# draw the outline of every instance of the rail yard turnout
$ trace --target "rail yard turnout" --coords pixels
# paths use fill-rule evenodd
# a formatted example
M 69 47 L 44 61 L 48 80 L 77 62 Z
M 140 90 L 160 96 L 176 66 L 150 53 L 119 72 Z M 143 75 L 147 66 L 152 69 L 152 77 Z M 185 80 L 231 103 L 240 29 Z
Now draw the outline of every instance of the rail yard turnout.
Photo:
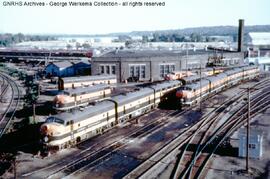
M 56 50 L 32 48 L 0 48 L 0 178 L 44 178 L 48 179 L 69 178 L 123 178 L 127 179 L 142 178 L 269 178 L 270 148 L 269 143 L 270 72 L 258 64 L 248 61 L 249 52 L 243 50 L 243 20 L 240 20 L 237 47 L 229 48 L 206 44 L 186 43 L 177 49 L 133 48 L 117 48 L 109 46 L 96 53 L 102 48 L 76 49 L 60 49 Z

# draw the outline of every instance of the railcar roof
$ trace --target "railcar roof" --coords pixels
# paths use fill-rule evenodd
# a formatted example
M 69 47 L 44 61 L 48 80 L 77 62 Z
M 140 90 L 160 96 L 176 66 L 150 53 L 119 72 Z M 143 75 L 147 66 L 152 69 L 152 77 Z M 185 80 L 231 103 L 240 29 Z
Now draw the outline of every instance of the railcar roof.
M 110 86 L 106 84 L 99 84 L 95 85 L 86 87 L 80 87 L 73 89 L 69 89 L 64 91 L 64 94 L 71 95 L 86 93 L 95 92 L 109 88 L 110 88 Z
M 210 76 L 205 79 L 207 79 L 211 81 L 211 82 L 215 82 L 219 80 L 223 79 L 227 77 L 227 75 L 223 73 L 221 73 L 219 74 L 214 76 Z
M 114 75 L 97 75 L 95 76 L 85 76 L 71 77 L 67 77 L 61 78 L 65 83 L 70 82 L 74 82 L 89 81 L 101 80 L 116 79 L 116 76 Z
M 182 78 L 182 80 L 183 80 L 187 83 L 195 81 L 200 79 L 200 75 L 193 75 L 191 76 L 190 76 Z M 205 74 L 201 74 L 201 78 L 205 78 L 207 75 Z
M 156 91 L 160 91 L 162 89 L 174 86 L 175 85 L 179 85 L 181 82 L 177 80 L 170 80 L 172 81 L 167 81 L 154 85 L 151 86 L 152 89 L 153 87 Z
M 240 72 L 244 69 L 238 68 L 237 68 L 223 72 L 229 75 L 232 75 Z
M 243 67 L 244 70 L 249 70 L 258 68 L 258 66 L 256 66 L 252 65 L 252 66 Z
M 114 109 L 114 103 L 110 101 L 103 101 L 99 103 L 98 103 L 95 105 L 87 108 L 82 111 L 78 110 L 71 112 L 67 112 L 61 113 L 50 117 L 53 117 L 61 119 L 65 121 L 66 122 L 72 120 L 75 122 L 78 122 L 90 117 L 97 115 L 109 110 Z
M 139 90 L 134 92 L 130 92 L 123 95 L 119 95 L 112 98 L 112 100 L 118 103 L 118 105 L 119 105 L 127 104 L 128 103 L 149 95 L 154 93 L 155 92 L 151 89 L 147 87 L 146 87 L 144 88 L 143 88 Z
M 200 88 L 202 85 L 202 87 L 208 85 L 209 83 L 209 81 L 204 79 L 201 80 L 201 84 L 200 85 L 200 81 L 198 82 L 187 85 L 185 86 L 191 89 L 195 89 L 196 90 Z

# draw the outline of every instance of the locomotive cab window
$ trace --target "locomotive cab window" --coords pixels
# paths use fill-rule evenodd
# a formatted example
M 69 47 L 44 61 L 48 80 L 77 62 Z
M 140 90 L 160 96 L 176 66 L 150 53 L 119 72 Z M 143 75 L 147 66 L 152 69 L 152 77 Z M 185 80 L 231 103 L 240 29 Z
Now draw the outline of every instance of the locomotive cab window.
M 51 123 L 56 122 L 54 123 L 64 124 L 64 120 L 57 118 L 53 117 L 49 117 L 46 121 L 46 123 Z

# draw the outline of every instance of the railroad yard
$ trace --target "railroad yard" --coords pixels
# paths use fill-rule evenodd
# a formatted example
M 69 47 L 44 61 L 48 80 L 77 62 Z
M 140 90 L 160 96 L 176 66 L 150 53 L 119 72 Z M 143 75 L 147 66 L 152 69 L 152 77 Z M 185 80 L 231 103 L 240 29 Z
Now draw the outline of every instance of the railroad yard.
M 200 103 L 199 99 L 194 105 L 179 106 L 179 101 L 172 100 L 170 91 L 173 91 L 173 100 L 176 93 L 183 95 L 191 84 L 187 84 L 185 88 L 181 88 L 182 82 L 178 81 L 147 83 L 138 83 L 118 84 L 112 81 L 104 81 L 104 87 L 98 89 L 107 90 L 105 83 L 111 86 L 110 97 L 105 96 L 105 92 L 99 97 L 105 100 L 92 102 L 91 91 L 87 97 L 83 91 L 81 101 L 75 100 L 75 103 L 60 99 L 64 97 L 68 100 L 75 91 L 65 89 L 65 93 L 58 93 L 59 83 L 48 80 L 39 81 L 39 91 L 38 98 L 35 104 L 35 112 L 30 108 L 22 107 L 25 102 L 21 100 L 29 91 L 24 87 L 26 82 L 19 79 L 18 75 L 11 77 L 7 69 L 1 72 L 1 135 L 5 134 L 0 141 L 1 147 L 1 170 L 3 178 L 69 178 L 108 178 L 184 178 L 188 177 L 195 178 L 216 178 L 222 176 L 222 178 L 267 178 L 269 174 L 269 144 L 268 129 L 270 124 L 268 120 L 269 112 L 269 91 L 270 81 L 269 74 L 258 75 L 250 72 L 251 78 L 230 85 L 226 83 L 226 87 L 210 94 Z M 48 143 L 53 140 L 47 133 L 51 128 L 51 124 L 62 124 L 61 117 L 73 114 L 74 119 L 84 115 L 91 116 L 91 109 L 99 110 L 98 105 L 107 106 L 107 110 L 116 103 L 107 103 L 114 100 L 118 105 L 124 105 L 123 114 L 120 113 L 120 106 L 111 108 L 117 110 L 118 116 L 110 118 L 107 112 L 106 128 L 96 128 L 89 140 L 82 140 L 84 136 L 74 137 L 74 143 L 60 143 L 56 145 Z M 248 114 L 247 107 L 247 87 L 257 89 L 250 92 L 250 108 L 251 128 L 263 130 L 263 156 L 259 159 L 250 159 L 250 171 L 248 175 L 245 171 L 245 158 L 238 156 L 239 140 L 237 136 L 239 129 L 245 126 Z M 133 113 L 122 119 L 120 116 L 133 109 L 129 109 L 125 103 L 129 104 L 128 98 L 143 101 L 142 91 L 147 95 L 151 95 L 147 99 L 147 104 L 154 104 L 137 113 Z M 237 69 L 227 70 L 227 74 L 234 74 L 246 72 Z M 166 93 L 160 93 L 159 100 L 164 102 L 157 106 L 157 90 L 166 91 Z M 18 127 L 27 118 L 30 125 Z M 220 75 L 207 77 L 212 80 L 222 77 Z M 85 97 L 91 106 L 86 106 L 83 102 Z M 71 109 L 70 105 L 76 105 L 79 111 Z M 245 67 L 246 71 L 256 69 L 253 67 Z M 71 130 L 77 131 L 72 121 Z M 120 118 L 117 125 L 115 121 L 116 117 Z M 197 98 L 202 98 L 201 90 Z M 189 103 L 188 98 L 181 103 Z M 77 84 L 73 79 L 72 86 Z M 190 78 L 183 78 L 187 82 Z M 49 123 L 49 120 L 59 120 L 55 121 Z M 153 94 L 150 89 L 155 89 Z M 78 82 L 82 85 L 89 85 Z

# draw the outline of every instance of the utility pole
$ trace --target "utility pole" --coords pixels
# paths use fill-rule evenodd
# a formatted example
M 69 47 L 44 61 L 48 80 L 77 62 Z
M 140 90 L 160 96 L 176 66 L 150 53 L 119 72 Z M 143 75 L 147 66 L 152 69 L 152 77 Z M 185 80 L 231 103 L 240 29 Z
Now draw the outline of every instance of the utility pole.
M 36 124 L 36 114 L 35 107 L 36 109 L 35 105 L 35 101 L 33 104 L 33 123 Z
M 248 107 L 247 122 L 247 126 L 246 133 L 247 131 L 246 142 L 246 172 L 249 173 L 249 137 L 250 133 L 249 135 L 250 131 L 250 87 L 248 87 L 247 90 L 248 95 L 247 99 L 248 101 Z
M 188 61 L 187 63 L 188 59 L 188 45 L 186 43 L 186 76 L 188 76 L 187 72 L 188 74 Z
M 239 89 L 243 89 L 247 90 L 247 111 L 248 109 L 247 114 L 247 118 L 246 133 L 246 172 L 249 173 L 249 145 L 250 129 L 250 91 L 253 90 L 258 90 L 255 88 L 253 88 L 249 86 L 250 87 L 245 88 L 241 88 Z
M 16 155 L 13 161 L 14 173 L 14 179 L 17 179 L 17 175 L 16 166 L 17 168 L 16 163 Z
M 202 84 L 201 81 L 202 83 L 201 79 L 202 81 L 202 77 L 201 70 L 202 70 L 201 67 L 201 58 L 200 61 L 200 111 L 202 111 Z

